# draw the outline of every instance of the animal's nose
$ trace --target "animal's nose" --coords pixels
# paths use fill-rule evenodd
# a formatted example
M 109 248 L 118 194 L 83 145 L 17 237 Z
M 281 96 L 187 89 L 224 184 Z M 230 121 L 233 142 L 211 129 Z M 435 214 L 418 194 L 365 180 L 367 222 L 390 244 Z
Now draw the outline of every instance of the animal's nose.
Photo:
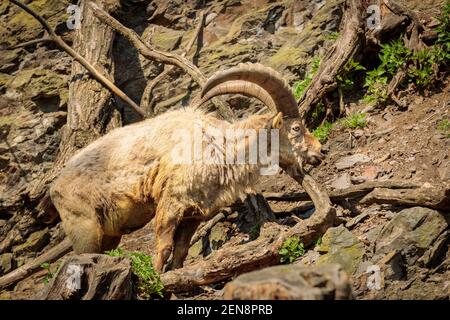
M 323 154 L 319 153 L 313 153 L 315 154 L 310 154 L 309 161 L 308 161 L 311 165 L 316 166 L 320 165 L 322 161 L 325 157 Z

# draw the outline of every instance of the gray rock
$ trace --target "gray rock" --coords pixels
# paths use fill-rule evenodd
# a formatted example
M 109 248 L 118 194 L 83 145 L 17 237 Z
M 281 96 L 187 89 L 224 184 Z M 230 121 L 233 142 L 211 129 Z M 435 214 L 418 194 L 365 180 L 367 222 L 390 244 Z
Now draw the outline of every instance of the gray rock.
M 446 181 L 450 180 L 450 163 L 447 163 L 447 165 L 443 166 L 442 167 L 438 169 L 438 171 L 440 178 L 442 181 Z
M 284 265 L 271 267 L 241 275 L 231 282 L 226 285 L 224 289 L 224 299 L 231 300 L 271 300 L 275 299 L 280 300 L 316 300 L 333 299 L 337 300 L 348 299 L 352 299 L 352 291 L 349 279 L 344 270 L 338 264 L 316 267 L 312 267 L 296 265 Z
M 317 260 L 317 265 L 321 265 L 325 264 L 334 263 L 340 264 L 346 272 L 350 275 L 354 274 L 358 269 L 359 265 L 362 261 L 365 253 L 365 245 L 358 240 L 353 234 L 342 225 L 337 227 L 328 229 L 322 238 L 322 242 L 318 249 L 321 253 L 325 253 Z
M 228 238 L 229 227 L 226 225 L 222 223 L 218 223 L 211 229 L 209 237 L 210 245 L 210 246 L 212 250 L 216 250 L 220 248 L 226 241 Z
M 331 187 L 335 189 L 344 189 L 350 187 L 352 184 L 350 176 L 348 173 L 344 173 L 338 177 L 331 183 Z
M 349 221 L 347 222 L 345 226 L 350 229 L 357 225 L 359 223 L 363 221 L 370 216 L 369 215 L 367 212 L 364 212 L 353 218 Z
M 15 262 L 13 258 L 13 254 L 11 253 L 5 253 L 1 255 L 0 256 L 0 275 L 6 274 L 7 273 L 11 271 L 15 266 L 14 267 Z
M 355 155 L 348 156 L 340 159 L 335 165 L 338 170 L 341 170 L 350 168 L 358 164 L 366 163 L 371 161 L 372 160 L 369 156 L 362 154 L 353 154 Z
M 25 243 L 22 244 L 14 247 L 12 251 L 16 257 L 23 254 L 23 253 L 34 252 L 40 251 L 43 248 L 49 243 L 50 239 L 50 234 L 48 229 L 46 227 L 46 229 L 35 232 L 30 235 Z
M 413 207 L 401 211 L 383 227 L 376 240 L 375 252 L 376 256 L 384 255 L 395 250 L 399 250 L 408 265 L 412 265 L 429 250 L 432 248 L 435 242 L 448 226 L 444 217 L 437 211 L 431 209 L 420 207 Z

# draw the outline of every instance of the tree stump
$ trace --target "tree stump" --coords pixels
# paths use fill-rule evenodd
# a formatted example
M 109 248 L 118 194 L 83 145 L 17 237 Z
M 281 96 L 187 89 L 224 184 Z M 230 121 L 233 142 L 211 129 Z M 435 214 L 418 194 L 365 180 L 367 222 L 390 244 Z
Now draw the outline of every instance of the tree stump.
M 45 292 L 37 298 L 45 300 L 127 300 L 131 299 L 133 290 L 132 281 L 132 274 L 130 260 L 124 257 L 115 257 L 99 254 L 83 254 L 81 255 L 71 256 L 64 260 L 58 271 L 51 280 Z

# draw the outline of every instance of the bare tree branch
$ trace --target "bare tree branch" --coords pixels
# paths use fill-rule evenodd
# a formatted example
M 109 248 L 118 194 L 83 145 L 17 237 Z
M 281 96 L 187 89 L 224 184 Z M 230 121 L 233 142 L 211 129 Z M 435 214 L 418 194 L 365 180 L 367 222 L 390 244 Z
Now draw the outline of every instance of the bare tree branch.
M 153 113 L 153 110 L 148 107 L 153 104 L 151 102 L 152 92 L 156 85 L 174 69 L 173 65 L 165 68 L 163 72 L 149 82 L 144 90 L 141 100 L 140 106 L 142 110 L 149 110 L 149 113 Z M 205 13 L 201 12 L 198 20 L 198 24 L 193 36 L 180 56 L 185 57 L 192 48 L 200 33 L 204 24 L 205 18 Z
M 330 191 L 329 194 L 331 201 L 340 201 L 345 199 L 352 198 L 361 197 L 372 191 L 376 188 L 401 189 L 412 189 L 419 188 L 420 184 L 403 181 L 395 181 L 389 180 L 387 181 L 378 181 L 368 182 L 357 185 L 352 186 L 344 189 Z M 265 198 L 269 201 L 290 201 L 294 202 L 301 201 L 306 201 L 310 198 L 308 192 L 304 192 L 300 193 L 292 193 L 288 194 L 284 193 L 264 193 Z
M 132 30 L 122 25 L 119 21 L 115 19 L 93 2 L 88 2 L 96 16 L 96 17 L 118 32 L 133 44 L 133 45 L 139 52 L 143 56 L 148 59 L 158 61 L 167 64 L 174 65 L 182 69 L 191 76 L 191 78 L 201 86 L 203 86 L 206 81 L 205 77 L 199 69 L 192 63 L 184 57 L 179 55 L 157 50 L 149 46 Z M 220 114 L 225 120 L 231 120 L 235 118 L 233 111 L 230 108 L 222 99 L 217 97 L 213 99 L 214 104 L 218 107 Z
M 48 33 L 49 37 L 63 50 L 71 56 L 91 73 L 94 77 L 96 79 L 111 91 L 124 101 L 135 111 L 142 117 L 145 118 L 145 114 L 136 103 L 132 100 L 121 90 L 112 82 L 104 76 L 104 75 L 97 71 L 95 67 L 88 62 L 85 58 L 80 55 L 75 51 L 68 45 L 55 33 L 53 29 L 43 17 L 36 13 L 33 9 L 17 0 L 9 0 L 18 6 L 31 15 L 40 22 L 40 23 Z

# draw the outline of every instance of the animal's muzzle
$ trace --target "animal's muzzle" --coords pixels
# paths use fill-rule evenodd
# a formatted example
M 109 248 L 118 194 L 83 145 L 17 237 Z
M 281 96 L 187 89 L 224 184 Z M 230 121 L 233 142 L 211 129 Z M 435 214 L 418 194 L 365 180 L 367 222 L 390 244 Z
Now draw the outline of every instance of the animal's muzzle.
M 323 160 L 324 160 L 325 156 L 324 154 L 315 152 L 308 152 L 307 156 L 307 160 L 306 162 L 311 165 L 316 166 L 320 165 Z

